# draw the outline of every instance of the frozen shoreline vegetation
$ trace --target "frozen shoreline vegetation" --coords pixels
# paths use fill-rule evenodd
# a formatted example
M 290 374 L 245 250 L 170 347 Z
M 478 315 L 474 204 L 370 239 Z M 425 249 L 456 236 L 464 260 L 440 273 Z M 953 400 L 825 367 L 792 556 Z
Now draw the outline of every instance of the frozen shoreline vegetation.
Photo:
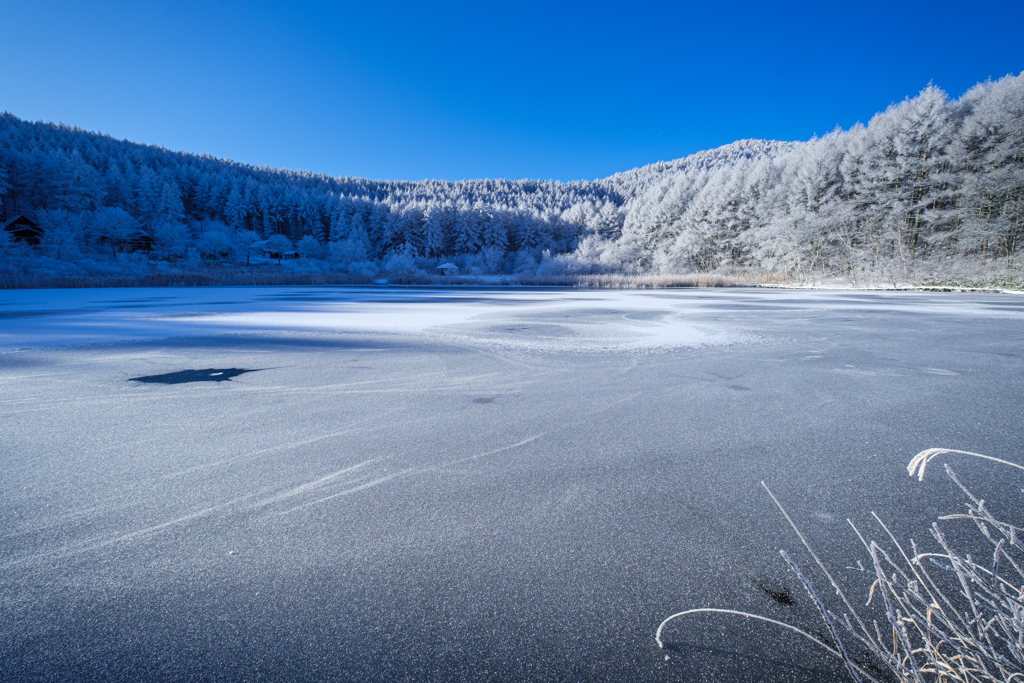
M 778 551 L 818 609 L 829 635 L 823 639 L 787 623 L 756 614 L 721 608 L 695 608 L 671 615 L 660 624 L 654 637 L 660 649 L 664 649 L 663 631 L 670 622 L 686 615 L 722 613 L 780 626 L 800 634 L 842 660 L 851 680 L 876 682 L 887 672 L 902 681 L 976 681 L 1007 682 L 1020 679 L 1024 662 L 1024 624 L 1020 618 L 1024 573 L 1019 565 L 1021 545 L 1016 536 L 1018 528 L 995 517 L 984 500 L 976 497 L 960 480 L 948 463 L 944 465 L 946 474 L 969 500 L 966 513 L 939 515 L 938 521 L 972 521 L 987 542 L 969 544 L 975 553 L 981 548 L 981 560 L 972 559 L 971 551 L 960 545 L 964 539 L 952 536 L 933 521 L 930 531 L 938 547 L 927 553 L 913 541 L 901 543 L 877 513 L 870 513 L 891 543 L 868 541 L 851 519 L 847 521 L 871 558 L 871 570 L 858 559 L 856 568 L 847 567 L 872 579 L 864 609 L 876 603 L 876 611 L 884 612 L 884 619 L 872 618 L 873 631 L 867 625 L 776 496 L 762 480 L 761 484 L 778 508 L 848 612 L 834 613 L 818 595 L 812 584 L 785 550 Z M 923 482 L 927 463 L 946 453 L 964 455 L 1023 470 L 1024 466 L 983 454 L 944 448 L 929 448 L 913 456 L 907 468 L 909 475 Z
M 62 125 L 25 122 L 10 114 L 0 114 L 0 187 L 5 223 L 26 219 L 0 232 L 0 288 L 203 284 L 366 284 L 378 279 L 407 284 L 466 283 L 604 286 L 694 286 L 765 283 L 875 286 L 937 285 L 1009 289 L 1024 289 L 1024 273 L 1017 257 L 1024 232 L 1024 74 L 978 85 L 954 101 L 935 85 L 858 126 L 804 142 L 745 140 L 669 162 L 661 162 L 594 181 L 379 181 L 270 169 L 128 142 Z
M 580 275 L 558 274 L 550 275 L 518 274 L 441 276 L 423 272 L 383 273 L 381 277 L 341 272 L 311 272 L 300 269 L 246 268 L 224 269 L 203 268 L 193 271 L 171 270 L 144 270 L 131 274 L 95 276 L 38 274 L 29 272 L 18 274 L 0 272 L 0 289 L 104 288 L 135 287 L 254 286 L 304 285 L 309 286 L 341 285 L 364 286 L 396 285 L 407 286 L 482 287 L 572 287 L 588 289 L 645 289 L 752 286 L 764 280 L 747 274 L 696 273 L 679 275 L 640 274 L 586 274 Z

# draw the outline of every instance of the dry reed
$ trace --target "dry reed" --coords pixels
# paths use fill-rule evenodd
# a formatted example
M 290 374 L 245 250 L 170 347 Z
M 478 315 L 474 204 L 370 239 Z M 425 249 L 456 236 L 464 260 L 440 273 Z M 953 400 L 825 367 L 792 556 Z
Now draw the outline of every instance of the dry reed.
M 784 550 L 779 552 L 808 592 L 826 626 L 832 642 L 826 642 L 790 624 L 746 612 L 714 608 L 689 609 L 670 616 L 659 625 L 654 639 L 661 648 L 665 626 L 678 617 L 707 612 L 730 614 L 782 626 L 809 639 L 843 661 L 852 680 L 878 681 L 864 669 L 875 668 L 849 654 L 840 631 L 857 643 L 863 653 L 898 680 L 919 683 L 1005 683 L 1024 681 L 1024 546 L 1019 536 L 1021 528 L 995 518 L 983 499 L 976 498 L 947 464 L 945 472 L 967 497 L 967 513 L 940 516 L 939 521 L 970 521 L 992 551 L 991 565 L 974 559 L 971 554 L 953 547 L 937 522 L 932 524 L 931 533 L 938 546 L 935 552 L 922 552 L 912 540 L 909 554 L 878 515 L 871 513 L 891 548 L 865 538 L 851 520 L 847 520 L 872 560 L 870 569 L 859 562 L 856 570 L 872 578 L 866 608 L 878 600 L 883 626 L 875 618 L 866 624 L 777 498 L 763 485 L 846 608 L 837 615 L 819 598 L 812 584 Z M 964 454 L 1020 469 L 1024 467 L 1005 460 L 971 452 L 933 448 L 915 455 L 908 466 L 908 473 L 922 481 L 927 463 L 942 454 Z
M 0 289 L 27 289 L 125 287 L 240 286 L 321 285 L 371 285 L 383 277 L 388 285 L 421 286 L 458 286 L 489 287 L 518 286 L 635 289 L 745 286 L 750 283 L 740 275 L 725 275 L 710 273 L 700 273 L 680 275 L 624 275 L 620 274 L 552 275 L 447 276 L 422 273 L 387 273 L 376 276 L 331 272 L 289 272 L 272 268 L 218 269 L 211 268 L 189 272 L 147 273 L 139 275 L 56 275 L 0 270 Z

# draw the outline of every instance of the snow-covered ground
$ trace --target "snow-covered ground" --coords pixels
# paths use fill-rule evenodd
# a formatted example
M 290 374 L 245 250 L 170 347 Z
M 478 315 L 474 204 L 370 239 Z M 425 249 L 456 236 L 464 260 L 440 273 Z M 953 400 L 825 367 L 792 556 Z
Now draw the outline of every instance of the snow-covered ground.
M 758 485 L 765 479 L 839 573 L 859 557 L 844 520 L 876 510 L 906 535 L 925 542 L 931 517 L 960 505 L 939 476 L 920 484 L 905 476 L 908 458 L 928 446 L 958 447 L 1019 461 L 1024 453 L 1024 297 L 1004 295 L 735 290 L 580 291 L 292 287 L 252 288 L 0 291 L 0 680 L 742 680 L 760 677 L 809 681 L 841 676 L 830 660 L 783 633 L 712 617 L 672 625 L 670 662 L 652 641 L 662 618 L 685 607 L 714 606 L 761 612 L 819 630 L 814 612 L 776 554 L 800 546 Z M 1018 512 L 1020 481 L 983 463 L 953 462 L 980 494 Z M 777 605 L 761 587 L 791 592 L 795 605 Z

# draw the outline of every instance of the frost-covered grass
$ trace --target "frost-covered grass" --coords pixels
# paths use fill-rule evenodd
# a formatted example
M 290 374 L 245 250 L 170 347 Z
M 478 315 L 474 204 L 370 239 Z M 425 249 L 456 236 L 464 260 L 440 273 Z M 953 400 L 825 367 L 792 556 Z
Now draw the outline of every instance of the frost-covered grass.
M 972 289 L 996 289 L 1003 290 L 1024 291 L 1024 271 L 1019 268 L 1014 272 L 1009 270 L 1004 273 L 990 276 L 973 277 L 925 278 L 921 285 L 932 287 L 943 288 Z
M 793 625 L 756 614 L 717 608 L 695 608 L 674 614 L 661 622 L 654 637 L 662 649 L 665 626 L 679 617 L 704 613 L 724 613 L 777 625 L 800 634 L 842 660 L 851 679 L 858 681 L 888 680 L 887 672 L 900 681 L 1004 683 L 1024 680 L 1024 541 L 1018 536 L 1022 528 L 996 517 L 984 500 L 975 496 L 946 464 L 945 472 L 967 498 L 966 512 L 943 515 L 938 521 L 970 522 L 978 529 L 980 546 L 989 550 L 979 557 L 957 545 L 935 521 L 930 530 L 937 547 L 928 551 L 911 540 L 909 549 L 901 543 L 877 513 L 871 513 L 887 540 L 880 543 L 866 538 L 852 521 L 848 521 L 870 557 L 870 567 L 858 561 L 856 569 L 872 579 L 865 607 L 876 606 L 875 618 L 862 617 L 776 497 L 764 486 L 845 608 L 834 612 L 816 592 L 811 582 L 784 549 L 780 553 L 814 602 L 830 636 L 824 640 Z M 917 454 L 908 465 L 908 473 L 923 481 L 927 463 L 942 454 L 963 454 L 1024 470 L 1020 465 L 986 455 L 934 447 Z
M 301 285 L 367 285 L 378 284 L 424 286 L 530 286 L 608 289 L 644 289 L 760 286 L 809 289 L 868 289 L 894 290 L 929 289 L 939 291 L 985 290 L 1024 291 L 1024 277 L 1018 273 L 955 278 L 925 278 L 911 282 L 892 283 L 876 279 L 861 279 L 855 282 L 847 278 L 824 275 L 802 279 L 768 271 L 731 269 L 719 272 L 672 274 L 613 273 L 593 274 L 513 274 L 444 276 L 421 271 L 371 274 L 301 268 L 282 268 L 275 265 L 227 266 L 210 265 L 192 269 L 138 268 L 126 273 L 112 272 L 97 268 L 92 272 L 62 272 L 45 269 L 0 269 L 0 289 L 48 289 L 114 287 L 247 286 Z
M 648 272 L 591 265 L 571 254 L 543 254 L 539 262 L 527 253 L 509 254 L 490 268 L 480 267 L 471 255 L 457 255 L 436 259 L 419 257 L 360 262 L 357 266 L 312 257 L 282 261 L 258 257 L 238 260 L 239 256 L 218 258 L 173 258 L 167 254 L 121 253 L 116 255 L 100 250 L 78 251 L 74 258 L 63 258 L 50 246 L 30 247 L 20 242 L 0 246 L 0 289 L 119 287 L 284 285 L 366 285 L 385 280 L 392 285 L 531 286 L 630 289 L 755 286 L 759 285 L 806 288 L 854 289 L 910 289 L 914 288 L 1024 290 L 1024 269 L 996 259 L 981 264 L 947 263 L 918 263 L 898 275 L 890 268 L 861 268 L 844 274 L 822 270 L 772 270 L 749 266 L 725 266 L 709 271 L 683 272 Z M 455 262 L 457 274 L 444 275 L 436 269 L 438 262 Z
M 621 274 L 549 274 L 463 275 L 447 276 L 421 272 L 381 272 L 375 275 L 296 268 L 286 270 L 276 266 L 239 266 L 225 267 L 210 266 L 193 269 L 178 269 L 163 271 L 153 268 L 138 269 L 130 273 L 66 273 L 26 270 L 0 270 L 0 289 L 37 289 L 115 287 L 231 286 L 316 285 L 368 285 L 373 284 L 433 286 L 542 286 L 592 288 L 637 289 L 744 286 L 758 282 L 763 279 L 741 273 L 700 273 L 673 275 Z
M 649 274 L 602 274 L 551 276 L 533 276 L 521 278 L 522 284 L 552 284 L 556 283 L 585 288 L 638 289 L 705 287 L 729 287 L 747 285 L 749 280 L 739 275 L 728 275 L 716 273 L 692 273 L 673 275 Z

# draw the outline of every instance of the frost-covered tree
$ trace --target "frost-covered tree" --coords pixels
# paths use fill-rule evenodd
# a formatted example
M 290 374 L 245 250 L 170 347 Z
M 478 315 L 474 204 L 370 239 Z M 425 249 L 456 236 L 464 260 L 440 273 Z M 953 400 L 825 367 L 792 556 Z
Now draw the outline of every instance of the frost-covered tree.
M 311 235 L 305 235 L 296 245 L 296 251 L 306 260 L 320 258 L 323 251 L 323 247 L 319 241 Z
M 445 252 L 451 240 L 453 222 L 452 210 L 449 206 L 433 204 L 428 206 L 424 214 L 423 223 L 423 238 L 422 253 L 426 256 L 436 256 Z
M 36 212 L 35 219 L 38 226 L 43 230 L 41 247 L 55 258 L 62 260 L 73 260 L 82 256 L 81 249 L 84 239 L 86 217 L 82 212 L 74 212 L 63 209 L 47 209 Z
M 123 250 L 130 241 L 140 230 L 139 222 L 125 210 L 115 207 L 105 207 L 95 212 L 92 221 L 92 228 L 96 235 L 111 248 L 112 256 L 116 259 L 119 252 Z
M 249 211 L 244 200 L 244 191 L 237 183 L 233 185 L 227 198 L 223 211 L 228 223 L 233 227 L 240 230 L 246 228 Z
M 292 250 L 293 245 L 290 239 L 284 235 L 280 234 L 272 235 L 267 241 L 266 247 L 270 252 L 277 255 L 279 266 L 284 254 Z
M 962 225 L 959 238 L 965 248 L 984 255 L 1002 256 L 1012 263 L 1024 237 L 1022 214 L 1024 207 L 1024 75 L 982 84 L 972 89 L 963 97 L 963 106 L 966 111 L 961 132 L 954 144 L 958 164 L 962 170 L 962 199 L 958 218 Z
M 240 251 L 245 254 L 246 260 L 246 266 L 250 265 L 251 257 L 256 249 L 256 244 L 262 240 L 259 234 L 252 230 L 243 229 L 237 231 L 234 236 L 234 241 Z
M 198 241 L 198 251 L 203 258 L 210 260 L 216 260 L 228 258 L 232 253 L 234 245 L 231 237 L 228 233 L 220 231 L 205 231 Z

